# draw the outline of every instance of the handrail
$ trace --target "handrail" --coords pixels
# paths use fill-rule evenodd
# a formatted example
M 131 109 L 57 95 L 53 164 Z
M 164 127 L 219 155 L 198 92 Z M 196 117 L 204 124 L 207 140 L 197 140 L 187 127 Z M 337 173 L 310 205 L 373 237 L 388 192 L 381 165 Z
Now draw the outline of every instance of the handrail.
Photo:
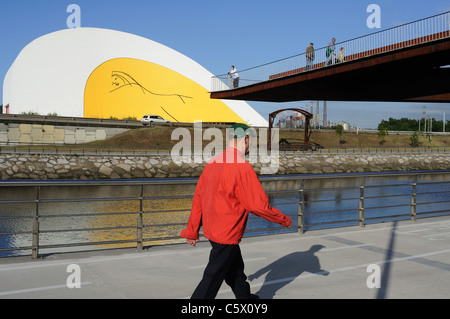
M 310 72 L 317 69 L 321 69 L 339 63 L 343 63 L 402 49 L 413 46 L 448 38 L 450 37 L 450 11 L 433 16 L 369 34 L 334 44 L 334 49 L 333 54 L 327 54 L 328 45 L 315 50 L 312 69 L 306 70 L 307 64 L 307 52 L 254 67 L 242 70 L 238 70 L 240 77 L 239 86 L 243 87 L 292 75 L 304 72 Z M 228 74 L 212 76 L 211 92 L 223 91 L 233 89 L 230 84 Z M 338 54 L 343 47 L 344 57 L 344 61 L 338 61 Z
M 97 144 L 77 144 L 31 143 L 10 142 L 0 142 L 0 154 L 36 154 L 59 155 L 119 155 L 140 156 L 163 155 L 170 155 L 173 145 L 147 145 L 143 146 L 135 145 L 119 145 Z M 398 146 L 374 145 L 354 146 L 332 145 L 322 145 L 314 149 L 303 149 L 301 144 L 291 143 L 293 144 L 280 144 L 279 148 L 280 154 L 294 152 L 321 154 L 370 153 L 376 154 L 381 153 L 446 153 L 450 152 L 450 146 Z M 196 151 L 193 144 L 192 149 L 192 155 Z
M 193 192 L 177 195 L 172 194 L 153 196 L 144 193 L 145 188 L 154 185 L 180 185 L 180 180 L 166 180 L 157 182 L 151 181 L 135 181 L 131 183 L 110 181 L 64 181 L 65 187 L 78 187 L 82 185 L 96 189 L 100 187 L 113 187 L 129 185 L 135 189 L 133 196 L 101 196 L 85 197 L 43 198 L 42 191 L 46 188 L 60 187 L 61 183 L 50 181 L 40 181 L 28 184 L 17 182 L 0 183 L 0 189 L 7 187 L 15 187 L 35 189 L 30 198 L 19 200 L 0 199 L 0 212 L 11 208 L 11 212 L 0 215 L 0 224 L 6 220 L 28 220 L 29 228 L 12 231 L 4 230 L 0 233 L 0 239 L 4 236 L 17 236 L 30 244 L 0 247 L 0 252 L 31 251 L 32 258 L 37 259 L 43 250 L 87 246 L 109 246 L 132 245 L 143 251 L 144 243 L 159 244 L 176 243 L 180 242 L 179 233 L 186 224 L 190 209 Z M 301 233 L 323 227 L 339 227 L 357 225 L 363 226 L 370 222 L 382 222 L 395 218 L 416 220 L 418 218 L 450 213 L 450 170 L 433 172 L 399 172 L 395 174 L 382 173 L 354 174 L 338 174 L 311 176 L 306 175 L 278 177 L 265 177 L 260 180 L 285 183 L 290 180 L 297 186 L 282 190 L 267 190 L 272 206 L 282 209 L 289 207 L 297 213 L 287 213 L 295 221 L 293 231 Z M 60 207 L 78 207 L 87 201 L 96 203 L 105 202 L 124 203 L 125 212 L 112 207 L 100 211 L 71 213 L 48 212 L 48 204 L 69 205 Z M 284 228 L 260 223 L 262 219 L 250 215 L 246 236 L 282 232 Z M 316 182 L 319 178 L 323 180 L 340 180 L 344 178 L 352 178 L 356 180 L 352 186 L 320 187 L 314 185 L 305 188 L 305 184 Z M 315 194 L 333 193 L 339 191 L 346 195 L 338 200 L 341 204 L 348 203 L 345 207 L 323 208 L 326 203 L 336 201 L 336 198 L 327 198 L 315 199 Z M 407 180 L 387 185 L 382 183 L 368 184 L 367 179 L 388 176 L 400 177 Z M 166 204 L 172 203 L 177 199 L 185 201 L 180 207 L 144 207 L 147 201 L 161 201 Z M 406 192 L 387 195 L 372 193 L 387 188 L 410 189 Z M 77 237 L 66 239 L 69 233 L 87 233 L 90 240 L 81 240 Z M 42 237 L 48 235 L 65 242 L 55 242 L 43 243 Z M 417 211 L 418 206 L 432 206 L 441 203 L 444 207 L 428 208 L 424 211 Z M 273 197 L 277 195 L 281 197 L 292 194 L 279 203 L 273 203 Z M 30 206 L 27 214 L 15 213 L 20 206 L 23 210 L 24 205 Z M 103 222 L 94 225 L 84 222 L 91 217 Z M 196 185 L 196 178 L 183 181 L 185 185 Z M 98 239 L 92 234 L 96 232 L 107 232 Z M 440 194 L 439 200 L 430 200 L 428 196 Z M 432 176 L 446 176 L 438 182 Z M 438 190 L 430 190 L 427 186 L 438 186 Z M 109 220 L 117 221 L 119 224 L 109 225 Z M 376 204 L 368 205 L 372 199 Z M 395 213 L 388 211 L 395 207 Z M 318 214 L 327 218 L 317 218 Z M 72 220 L 69 226 L 67 219 Z

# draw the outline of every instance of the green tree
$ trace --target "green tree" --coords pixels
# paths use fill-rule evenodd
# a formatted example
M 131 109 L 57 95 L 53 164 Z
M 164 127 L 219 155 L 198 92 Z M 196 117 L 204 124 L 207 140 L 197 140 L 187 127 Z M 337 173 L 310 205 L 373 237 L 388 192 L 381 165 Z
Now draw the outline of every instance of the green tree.
M 381 138 L 380 145 L 384 145 L 386 141 L 385 142 L 385 138 L 388 134 L 388 130 L 386 126 L 379 125 L 378 130 L 378 136 Z
M 431 119 L 427 118 L 428 119 L 423 118 L 419 120 L 404 118 L 399 119 L 389 118 L 389 120 L 382 120 L 378 126 L 378 130 L 384 127 L 390 131 L 419 131 L 419 127 L 423 132 L 425 128 L 429 126 L 431 120 L 432 126 L 432 132 L 443 132 L 443 125 L 444 125 L 442 120 L 437 120 L 434 118 Z M 448 133 L 447 125 L 450 129 L 449 121 L 448 120 L 446 126 L 446 130 Z
M 410 138 L 411 142 L 410 146 L 415 147 L 419 146 L 419 142 L 420 136 L 416 130 Z
M 343 126 L 339 124 L 339 126 L 338 124 L 335 128 L 335 132 L 338 137 L 341 137 L 342 135 L 344 130 Z

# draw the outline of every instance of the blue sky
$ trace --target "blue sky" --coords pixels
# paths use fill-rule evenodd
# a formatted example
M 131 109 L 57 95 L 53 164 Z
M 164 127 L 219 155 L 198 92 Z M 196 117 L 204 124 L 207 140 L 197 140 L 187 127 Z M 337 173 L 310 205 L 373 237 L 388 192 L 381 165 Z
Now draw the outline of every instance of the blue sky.
M 66 20 L 70 14 L 65 11 L 70 3 L 81 6 L 81 26 L 103 28 L 127 32 L 148 38 L 172 48 L 194 60 L 214 74 L 227 73 L 232 63 L 239 69 L 244 69 L 298 54 L 303 52 L 311 40 L 317 48 L 324 47 L 333 36 L 340 42 L 380 30 L 368 28 L 366 22 L 369 15 L 366 11 L 369 4 L 378 4 L 381 9 L 381 30 L 441 13 L 450 10 L 450 1 L 438 0 L 419 1 L 415 0 L 319 0 L 311 1 L 289 0 L 229 0 L 225 1 L 209 0 L 129 0 L 125 1 L 111 0 L 19 0 L 11 1 L 1 0 L 0 13 L 2 24 L 0 31 L 0 77 L 1 89 L 7 71 L 20 51 L 33 40 L 48 33 L 67 28 Z M 328 102 L 328 118 L 336 122 L 345 120 L 353 125 L 365 128 L 376 127 L 383 118 L 399 117 L 421 118 L 424 104 L 428 113 L 440 121 L 446 111 L 446 118 L 450 120 L 450 104 L 402 103 L 362 103 Z M 300 101 L 288 103 L 275 103 L 249 102 L 265 119 L 271 111 L 286 107 L 303 107 L 311 101 Z M 0 89 L 0 102 L 4 95 Z

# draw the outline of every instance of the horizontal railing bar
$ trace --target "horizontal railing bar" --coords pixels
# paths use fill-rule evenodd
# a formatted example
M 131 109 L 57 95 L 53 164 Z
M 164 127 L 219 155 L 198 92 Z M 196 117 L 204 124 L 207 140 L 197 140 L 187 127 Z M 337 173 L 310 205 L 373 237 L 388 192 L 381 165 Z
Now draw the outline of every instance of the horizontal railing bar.
M 359 184 L 358 186 L 352 186 L 336 187 L 318 188 L 304 188 L 303 191 L 306 192 L 323 191 L 327 191 L 344 190 L 358 189 L 360 188 Z
M 184 212 L 192 210 L 189 208 L 190 209 L 185 208 L 187 209 L 181 209 L 161 210 L 144 211 L 141 213 L 145 214 L 160 213 L 169 213 Z
M 4 248 L 0 248 L 0 252 L 16 251 L 19 250 L 30 250 L 33 248 L 30 246 L 26 247 L 20 247 Z M 2 258 L 1 256 L 0 259 Z
M 418 181 L 417 183 L 418 187 L 420 185 L 427 185 L 444 184 L 450 184 L 450 181 L 434 181 L 436 182 L 430 181 Z
M 4 233 L 0 233 L 0 236 L 4 236 L 17 235 L 25 235 L 34 233 L 31 231 L 25 231 L 23 232 L 14 232 Z
M 274 206 L 280 206 L 287 205 L 298 204 L 298 201 L 294 202 L 290 202 L 276 203 L 272 203 L 269 205 Z
M 372 185 L 366 185 L 365 187 L 366 189 L 377 188 L 397 187 L 406 187 L 411 186 L 411 183 L 405 183 L 403 184 L 388 184 L 382 185 L 384 184 Z
M 338 200 L 334 199 L 329 199 L 319 200 L 307 199 L 309 200 L 304 200 L 304 202 L 309 204 L 311 203 L 328 202 L 334 202 Z M 359 197 L 350 198 L 352 197 L 348 198 L 339 198 L 339 201 L 355 200 L 359 200 L 361 198 Z
M 34 216 L 0 216 L 0 220 L 3 219 L 33 219 L 36 217 Z
M 426 212 L 417 212 L 417 215 L 434 214 L 441 213 L 445 213 L 450 212 L 450 210 L 446 209 L 445 210 L 441 210 Z
M 441 201 L 425 202 L 416 202 L 416 205 L 426 205 L 435 204 L 450 203 L 450 201 L 446 200 L 448 201 Z
M 145 242 L 152 241 L 159 241 L 172 240 L 177 239 L 181 241 L 182 240 L 184 241 L 185 239 L 179 237 L 181 236 L 166 236 L 168 237 L 163 237 L 157 238 L 159 237 L 151 238 L 143 238 L 144 243 Z
M 40 199 L 39 202 L 42 203 L 53 203 L 58 202 L 56 203 L 63 202 L 81 202 L 102 201 L 118 201 L 135 200 L 140 198 L 138 197 L 112 197 L 106 198 L 108 197 L 103 197 L 101 198 L 74 198 L 56 199 L 58 198 L 52 199 Z
M 412 216 L 409 214 L 400 214 L 396 215 L 383 216 L 377 217 L 365 217 L 364 220 L 370 220 L 385 219 L 389 218 L 389 219 L 393 218 L 404 217 L 410 218 Z
M 262 232 L 280 230 L 285 230 L 285 228 L 283 227 L 274 227 L 272 228 L 256 229 L 250 229 L 245 232 L 247 233 L 251 233 Z
M 113 227 L 91 228 L 70 229 L 54 230 L 39 230 L 40 233 L 51 233 L 70 232 L 75 232 L 94 231 L 103 231 L 107 230 L 124 229 L 136 229 L 136 226 L 115 226 Z
M 101 216 L 105 216 L 124 215 L 135 215 L 140 213 L 138 212 L 105 212 L 103 213 L 90 213 L 70 214 L 54 215 L 50 215 L 40 214 L 39 217 L 42 218 L 60 218 L 79 217 L 84 217 Z
M 434 192 L 427 192 L 417 193 L 417 195 L 424 195 L 439 194 L 443 194 L 450 193 L 450 191 L 436 191 Z
M 410 207 L 410 203 L 406 204 L 390 205 L 385 206 L 373 207 L 365 207 L 366 210 L 371 209 L 382 209 L 386 208 L 403 207 Z
M 367 196 L 365 195 L 364 199 L 374 199 L 385 198 L 387 197 L 382 195 L 372 196 Z M 411 194 L 396 194 L 394 195 L 389 195 L 388 199 L 389 198 L 393 198 L 409 196 L 410 198 Z
M 141 227 L 147 228 L 156 227 L 160 227 L 165 226 L 163 227 L 170 226 L 184 226 L 187 224 L 183 223 L 175 223 L 171 224 L 145 224 Z
M 324 212 L 304 212 L 303 214 L 304 216 L 313 215 L 325 214 L 332 213 L 350 213 L 354 211 L 357 212 L 358 210 L 358 208 L 354 208 L 352 209 L 333 210 L 328 210 Z
M 288 194 L 297 193 L 300 191 L 298 190 L 293 189 L 291 190 L 285 190 L 273 191 L 269 191 L 265 192 L 269 195 L 278 194 Z
M 34 200 L 0 200 L 0 204 L 28 204 L 26 203 L 33 204 L 34 204 L 38 201 Z M 1 181 L 0 183 L 1 185 Z
M 329 225 L 336 224 L 351 223 L 355 223 L 360 221 L 357 219 L 352 219 L 350 220 L 336 221 L 324 222 L 309 224 L 302 225 L 305 227 L 318 226 Z
M 40 249 L 59 248 L 71 247 L 90 246 L 111 245 L 117 244 L 132 243 L 136 243 L 136 242 L 135 238 L 131 240 L 124 240 L 110 241 L 90 242 L 73 243 L 63 244 L 42 245 L 39 246 Z

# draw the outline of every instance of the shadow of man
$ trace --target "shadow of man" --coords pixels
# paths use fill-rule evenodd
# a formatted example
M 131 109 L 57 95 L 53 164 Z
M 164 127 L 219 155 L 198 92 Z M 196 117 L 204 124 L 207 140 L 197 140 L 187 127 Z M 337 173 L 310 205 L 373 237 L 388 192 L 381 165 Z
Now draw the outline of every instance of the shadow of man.
M 319 245 L 313 245 L 308 251 L 291 253 L 279 259 L 267 266 L 257 271 L 255 274 L 248 276 L 249 281 L 258 278 L 263 274 L 267 273 L 265 280 L 260 290 L 256 293 L 260 298 L 267 299 L 272 299 L 279 290 L 294 280 L 304 272 L 308 272 L 319 275 L 327 276 L 329 272 L 321 269 L 320 263 L 318 257 L 313 255 L 325 246 Z

